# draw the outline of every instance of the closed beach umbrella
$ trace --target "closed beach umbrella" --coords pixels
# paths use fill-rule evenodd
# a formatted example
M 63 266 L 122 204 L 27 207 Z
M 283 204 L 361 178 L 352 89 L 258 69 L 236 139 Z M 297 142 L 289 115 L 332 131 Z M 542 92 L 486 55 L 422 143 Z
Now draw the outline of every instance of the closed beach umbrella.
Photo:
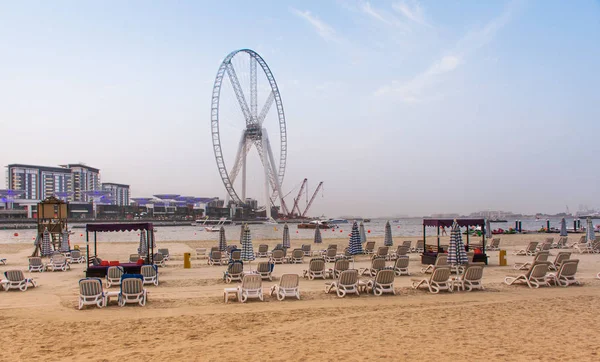
M 322 238 L 321 234 L 320 229 L 318 226 L 316 229 L 315 227 L 314 242 L 315 244 L 319 244 L 322 243 Z
M 356 255 L 363 254 L 363 250 L 359 233 L 359 229 L 357 223 L 355 222 L 354 221 L 353 225 L 350 238 L 349 240 L 348 251 L 351 255 Z
M 390 223 L 387 221 L 385 226 L 384 245 L 389 247 L 393 246 L 392 232 Z
M 138 250 L 138 254 L 142 256 L 147 255 L 148 251 L 148 245 L 147 241 L 146 234 L 143 230 L 140 230 L 140 240 Z
M 244 224 L 242 222 L 240 231 L 240 235 L 239 242 L 240 240 L 240 245 L 242 244 L 243 236 L 245 228 Z
M 452 226 L 449 248 L 448 253 L 448 263 L 452 265 L 458 265 L 467 264 L 468 260 L 464 245 L 462 241 L 461 231 L 458 224 L 455 220 Z
M 492 238 L 492 231 L 489 219 L 486 219 L 485 224 L 485 237 L 489 239 Z
M 50 234 L 47 228 L 46 228 L 43 233 L 42 239 L 41 250 L 41 255 L 42 257 L 47 256 L 51 256 L 53 253 L 52 247 L 51 245 Z
M 222 225 L 219 231 L 219 251 L 223 252 L 226 251 L 227 247 L 226 237 L 225 234 L 225 230 L 223 226 Z
M 367 240 L 366 234 L 365 231 L 364 224 L 361 220 L 360 227 L 360 232 L 359 230 L 360 239 L 361 243 L 365 243 Z
M 565 218 L 562 218 L 561 223 L 560 236 L 564 236 L 563 237 L 568 235 L 567 231 L 566 222 Z
M 589 216 L 587 219 L 587 228 L 586 232 L 587 236 L 587 241 L 590 242 L 590 243 L 595 241 L 595 236 L 592 220 Z
M 286 248 L 290 248 L 290 239 L 289 228 L 287 224 L 287 222 L 284 226 L 283 233 L 283 241 L 282 239 L 283 247 Z
M 68 231 L 64 231 L 62 234 L 60 250 L 62 252 L 69 252 L 70 250 L 69 239 L 69 235 Z
M 253 249 L 252 241 L 249 227 L 246 225 L 244 229 L 241 245 L 242 249 L 241 254 L 241 259 L 245 261 L 250 261 L 255 260 L 255 255 Z

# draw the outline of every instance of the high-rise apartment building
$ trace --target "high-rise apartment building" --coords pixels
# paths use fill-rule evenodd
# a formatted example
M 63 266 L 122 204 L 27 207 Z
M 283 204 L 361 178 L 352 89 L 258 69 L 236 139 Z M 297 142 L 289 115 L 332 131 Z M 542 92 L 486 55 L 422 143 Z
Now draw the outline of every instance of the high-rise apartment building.
M 101 190 L 100 170 L 83 164 L 69 164 L 67 165 L 63 165 L 64 168 L 69 169 L 72 175 L 72 187 L 69 191 L 74 192 L 70 199 L 72 202 L 83 202 L 87 203 L 92 201 L 92 199 L 84 194 L 83 191 Z
M 120 184 L 114 183 L 102 183 L 102 190 L 108 191 L 112 192 L 111 193 L 110 197 L 112 205 L 123 206 L 128 206 L 130 202 L 129 201 L 130 196 L 129 185 Z
M 40 200 L 55 194 L 57 192 L 69 192 L 71 187 L 72 175 L 70 170 L 64 168 L 17 164 L 12 164 L 7 166 L 7 174 L 6 181 L 8 189 L 23 191 L 19 198 L 21 199 L 36 200 Z

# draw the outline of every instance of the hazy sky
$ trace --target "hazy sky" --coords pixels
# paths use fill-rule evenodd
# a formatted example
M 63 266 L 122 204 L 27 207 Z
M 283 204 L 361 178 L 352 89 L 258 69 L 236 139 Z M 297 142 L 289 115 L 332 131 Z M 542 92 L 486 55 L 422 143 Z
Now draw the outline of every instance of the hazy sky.
M 0 3 L 0 118 L 2 134 L 0 164 L 25 163 L 48 165 L 82 162 L 101 169 L 103 181 L 130 184 L 133 196 L 172 193 L 200 196 L 226 196 L 214 160 L 210 134 L 210 101 L 215 74 L 223 58 L 232 50 L 249 47 L 260 53 L 272 69 L 281 91 L 288 129 L 288 165 L 283 191 L 293 190 L 307 176 L 311 193 L 319 180 L 325 181 L 324 190 L 315 201 L 311 214 L 374 216 L 400 214 L 420 215 L 436 212 L 465 212 L 494 209 L 522 212 L 577 210 L 578 204 L 600 207 L 600 168 L 597 162 L 600 149 L 600 4 L 596 1 L 431 1 L 395 1 L 162 1 L 38 1 L 4 1 Z M 231 164 L 244 120 L 226 119 L 221 125 L 227 162 Z M 249 195 L 262 200 L 263 174 L 255 151 L 249 166 Z M 223 88 L 223 113 L 240 114 L 230 89 Z M 273 109 L 266 124 L 275 148 L 279 143 Z

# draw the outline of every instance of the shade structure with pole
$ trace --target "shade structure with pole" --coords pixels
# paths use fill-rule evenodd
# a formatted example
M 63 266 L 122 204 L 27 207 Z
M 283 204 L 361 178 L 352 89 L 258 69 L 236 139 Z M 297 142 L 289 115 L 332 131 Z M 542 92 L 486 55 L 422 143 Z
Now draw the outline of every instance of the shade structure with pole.
M 283 236 L 282 243 L 284 248 L 290 248 L 291 244 L 290 243 L 290 239 L 289 228 L 287 224 L 287 222 L 284 226 L 283 231 Z
M 54 253 L 53 252 L 51 244 L 51 236 L 47 228 L 46 228 L 43 233 L 42 237 L 41 250 L 41 257 L 50 256 Z
M 563 237 L 564 237 L 568 235 L 567 230 L 565 217 L 561 219 L 561 223 L 560 236 Z
M 365 243 L 367 240 L 366 234 L 365 231 L 364 224 L 361 220 L 360 224 L 360 228 L 359 231 L 360 239 L 361 243 Z
M 588 243 L 593 243 L 595 240 L 595 236 L 592 220 L 589 216 L 587 219 L 587 226 L 586 230 L 587 240 Z
M 247 261 L 249 262 L 253 260 L 255 260 L 255 255 L 253 249 L 252 241 L 250 231 L 248 225 L 245 225 L 241 244 L 242 251 L 241 252 L 241 258 L 243 261 Z
M 68 231 L 64 231 L 62 234 L 60 250 L 60 252 L 66 253 L 70 252 L 69 237 L 69 233 Z
M 462 239 L 460 227 L 457 222 L 454 222 L 452 226 L 449 248 L 448 253 L 448 264 L 455 265 L 460 265 L 467 264 L 468 260 L 464 245 Z
M 225 233 L 225 230 L 223 226 L 221 226 L 219 232 L 219 251 L 223 252 L 227 250 L 227 245 Z
M 363 254 L 363 250 L 361 241 L 359 233 L 359 229 L 357 224 L 358 223 L 354 222 L 352 228 L 351 235 L 349 241 L 348 247 L 348 251 L 350 255 L 356 255 Z
M 393 246 L 392 232 L 390 223 L 391 222 L 387 221 L 385 226 L 384 241 L 384 246 L 388 246 L 389 247 Z
M 318 244 L 322 243 L 322 238 L 321 234 L 320 229 L 321 228 L 317 227 L 315 229 L 314 239 L 314 243 L 317 244 Z
M 485 236 L 487 239 L 491 239 L 492 237 L 492 232 L 491 228 L 490 221 L 489 219 L 486 219 L 485 224 Z

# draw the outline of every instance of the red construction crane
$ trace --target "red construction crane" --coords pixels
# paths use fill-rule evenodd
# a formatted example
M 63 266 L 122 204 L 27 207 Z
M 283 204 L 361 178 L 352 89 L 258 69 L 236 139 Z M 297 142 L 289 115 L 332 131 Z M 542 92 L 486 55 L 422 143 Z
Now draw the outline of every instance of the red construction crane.
M 290 214 L 290 216 L 294 216 L 293 215 L 296 210 L 299 217 L 301 213 L 298 205 L 299 201 L 307 182 L 307 178 L 305 178 L 302 183 L 299 191 L 297 196 L 294 200 L 294 204 Z
M 322 187 L 323 183 L 323 181 L 322 180 L 318 185 L 307 206 L 301 216 L 304 217 L 306 217 L 306 215 L 312 204 L 318 192 Z

